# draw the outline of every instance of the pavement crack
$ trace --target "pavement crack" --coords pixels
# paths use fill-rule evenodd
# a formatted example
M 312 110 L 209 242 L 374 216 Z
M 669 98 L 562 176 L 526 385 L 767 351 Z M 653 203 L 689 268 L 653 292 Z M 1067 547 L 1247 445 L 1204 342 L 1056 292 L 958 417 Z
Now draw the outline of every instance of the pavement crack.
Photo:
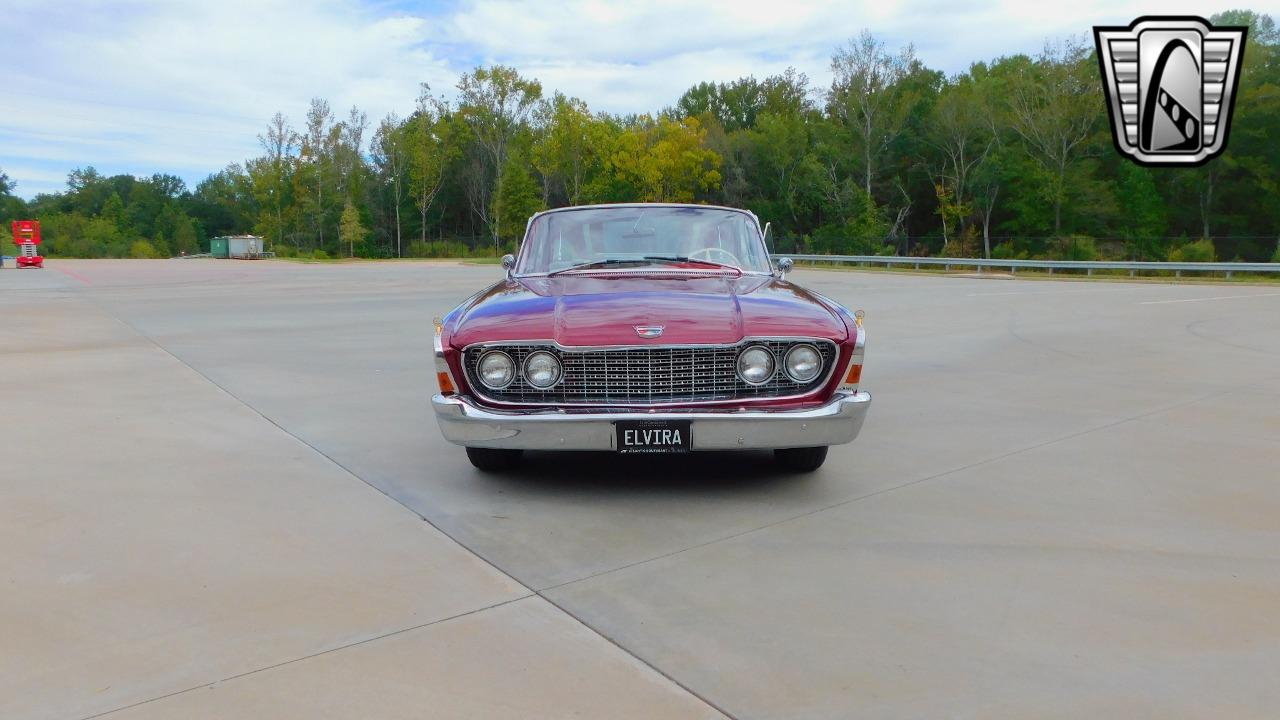
M 81 720 L 91 720 L 205 688 L 210 688 L 217 685 L 348 649 L 364 645 L 465 617 L 500 607 L 536 596 L 533 592 L 486 606 L 412 626 L 398 629 L 357 641 L 228 676 L 173 692 L 118 707 L 81 718 Z

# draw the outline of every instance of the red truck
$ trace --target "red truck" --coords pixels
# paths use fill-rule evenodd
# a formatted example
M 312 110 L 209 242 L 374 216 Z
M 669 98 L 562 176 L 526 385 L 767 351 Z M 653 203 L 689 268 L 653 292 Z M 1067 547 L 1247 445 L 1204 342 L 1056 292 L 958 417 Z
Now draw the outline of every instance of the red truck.
M 40 224 L 38 220 L 16 220 L 11 223 L 13 240 L 18 250 L 16 261 L 18 268 L 32 267 L 37 268 L 43 268 L 43 257 L 38 254 L 38 247 L 41 243 Z

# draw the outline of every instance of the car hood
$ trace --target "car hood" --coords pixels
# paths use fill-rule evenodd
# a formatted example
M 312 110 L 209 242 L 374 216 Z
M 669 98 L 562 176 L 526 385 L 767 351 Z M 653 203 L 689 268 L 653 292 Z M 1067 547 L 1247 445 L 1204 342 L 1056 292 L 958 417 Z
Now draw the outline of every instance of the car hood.
M 707 344 L 733 344 L 747 337 L 819 337 L 842 341 L 847 333 L 843 320 L 819 297 L 791 283 L 770 276 L 688 275 L 612 272 L 606 273 L 511 279 L 494 285 L 465 304 L 451 334 L 451 344 L 459 349 L 478 342 L 552 340 L 564 346 Z M 637 333 L 636 326 L 661 326 L 664 330 L 659 338 L 645 339 Z

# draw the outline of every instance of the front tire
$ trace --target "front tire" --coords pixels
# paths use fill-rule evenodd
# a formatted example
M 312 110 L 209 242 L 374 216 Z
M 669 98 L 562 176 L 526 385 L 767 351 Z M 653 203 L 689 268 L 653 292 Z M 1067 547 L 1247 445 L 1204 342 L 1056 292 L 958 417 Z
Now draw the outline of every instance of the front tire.
M 510 469 L 519 464 L 523 451 L 519 450 L 486 448 L 466 447 L 465 449 L 469 460 L 473 466 L 482 471 L 489 472 L 499 472 Z
M 795 472 L 811 472 L 816 470 L 824 464 L 829 448 L 825 446 L 815 447 L 778 449 L 774 451 L 775 461 L 785 468 Z

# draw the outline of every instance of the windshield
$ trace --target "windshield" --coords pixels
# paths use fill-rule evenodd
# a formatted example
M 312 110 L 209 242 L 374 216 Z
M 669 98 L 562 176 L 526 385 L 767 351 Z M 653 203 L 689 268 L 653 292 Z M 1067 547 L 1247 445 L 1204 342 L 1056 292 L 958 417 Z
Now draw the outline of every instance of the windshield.
M 545 274 L 590 265 L 608 266 L 622 264 L 630 267 L 667 264 L 672 260 L 687 261 L 715 273 L 717 264 L 743 271 L 767 273 L 771 268 L 755 221 L 749 214 L 720 208 L 638 206 L 589 208 L 548 213 L 536 218 L 531 225 L 515 271 L 519 274 Z

